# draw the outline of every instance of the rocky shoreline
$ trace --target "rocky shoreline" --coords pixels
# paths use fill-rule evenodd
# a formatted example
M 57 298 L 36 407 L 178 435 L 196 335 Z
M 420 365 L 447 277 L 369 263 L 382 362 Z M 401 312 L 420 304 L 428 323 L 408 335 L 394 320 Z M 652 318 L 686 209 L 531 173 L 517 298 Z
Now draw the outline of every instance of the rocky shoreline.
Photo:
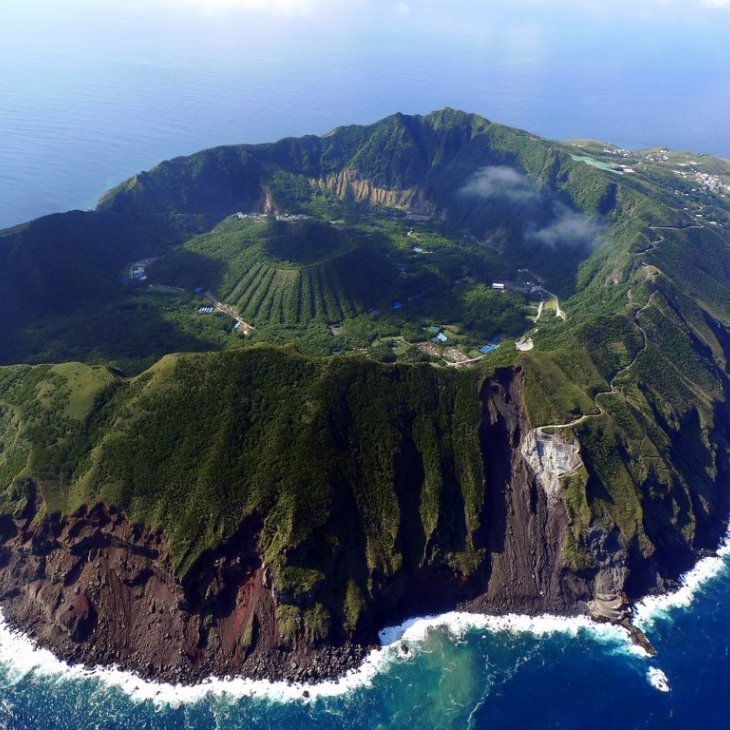
M 339 681 L 348 671 L 357 669 L 377 644 L 346 643 L 335 645 L 285 647 L 262 642 L 262 631 L 254 648 L 236 667 L 231 662 L 233 654 L 222 644 L 195 656 L 183 648 L 189 628 L 183 621 L 183 631 L 173 636 L 173 626 L 187 612 L 189 621 L 196 615 L 185 611 L 180 603 L 167 607 L 178 612 L 167 630 L 144 634 L 144 641 L 134 651 L 131 640 L 119 641 L 119 631 L 110 631 L 109 620 L 100 614 L 113 606 L 93 594 L 94 585 L 112 589 L 108 576 L 86 581 L 77 563 L 66 565 L 68 556 L 81 557 L 93 575 L 101 575 L 90 559 L 117 571 L 123 565 L 128 574 L 122 581 L 128 588 L 145 584 L 159 600 L 162 591 L 156 583 L 164 573 L 158 565 L 154 571 L 143 562 L 153 560 L 165 567 L 169 561 L 161 534 L 146 533 L 128 523 L 120 511 L 99 505 L 89 512 L 83 511 L 69 518 L 46 517 L 35 527 L 27 517 L 0 520 L 0 605 L 10 627 L 29 636 L 35 644 L 52 652 L 71 665 L 81 664 L 88 668 L 112 667 L 129 672 L 145 680 L 191 686 L 212 678 L 236 677 L 310 685 L 324 681 Z M 581 600 L 571 608 L 552 612 L 567 617 L 588 615 L 598 622 L 614 623 L 627 630 L 632 641 L 651 654 L 655 651 L 644 634 L 630 623 L 625 601 L 614 616 L 607 609 L 602 613 Z M 454 605 L 454 610 L 484 615 L 500 615 L 517 612 L 536 616 L 542 612 L 534 605 L 516 606 L 513 599 L 490 600 L 484 595 Z M 164 617 L 165 613 L 146 600 L 138 606 L 126 605 L 131 611 L 116 628 L 134 640 L 139 615 Z M 665 591 L 679 584 L 669 579 L 661 585 Z M 143 539 L 148 546 L 143 550 L 139 544 Z M 61 549 L 59 537 L 67 542 Z
M 9 625 L 72 665 L 113 667 L 131 672 L 143 679 L 190 686 L 215 677 L 235 677 L 303 684 L 341 679 L 348 671 L 358 668 L 376 644 L 351 641 L 338 645 L 282 644 L 274 628 L 273 591 L 267 588 L 266 572 L 255 557 L 254 525 L 244 525 L 235 542 L 235 556 L 208 556 L 217 573 L 200 581 L 209 587 L 203 597 L 190 590 L 186 596 L 174 576 L 163 536 L 130 524 L 119 510 L 98 505 L 90 511 L 82 510 L 70 517 L 51 516 L 33 521 L 34 514 L 0 520 L 0 604 Z M 501 615 L 516 612 L 538 616 L 546 607 L 533 599 L 524 601 L 505 591 L 503 596 L 481 595 L 472 600 L 455 602 L 452 609 L 477 614 Z M 566 616 L 585 615 L 587 604 L 579 599 L 573 606 L 551 611 Z M 245 608 L 252 609 L 252 635 L 246 647 L 240 637 L 245 635 Z M 408 617 L 402 610 L 392 623 Z M 624 614 L 613 623 L 626 625 Z M 232 630 L 240 636 L 236 641 L 230 637 Z M 233 594 L 236 602 L 225 605 Z
M 616 531 L 591 530 L 586 537 L 594 565 L 590 572 L 573 570 L 566 565 L 563 547 L 570 522 L 562 500 L 551 499 L 519 447 L 527 428 L 521 403 L 520 382 L 505 374 L 485 384 L 483 421 L 480 434 L 484 461 L 490 468 L 484 517 L 481 566 L 467 578 L 442 562 L 406 568 L 389 583 L 380 584 L 355 632 L 338 626 L 325 637 L 308 636 L 304 628 L 285 629 L 280 608 L 292 605 L 292 596 L 278 590 L 270 570 L 262 561 L 259 543 L 263 520 L 255 515 L 244 519 L 235 535 L 201 555 L 180 583 L 164 533 L 131 523 L 120 509 L 102 504 L 81 508 L 71 515 L 44 514 L 34 489 L 23 511 L 0 517 L 0 605 L 9 624 L 69 663 L 125 669 L 145 679 L 189 685 L 214 677 L 241 677 L 307 684 L 337 679 L 358 666 L 378 644 L 377 630 L 413 617 L 459 610 L 478 614 L 585 615 L 624 626 L 638 644 L 651 651 L 647 638 L 628 623 L 627 605 L 643 596 L 672 589 L 675 580 L 701 557 L 703 551 L 686 546 L 682 553 L 642 555 L 620 543 Z M 706 546 L 718 543 L 724 531 L 710 519 L 701 537 Z
M 116 667 L 146 679 L 179 684 L 196 684 L 210 677 L 243 676 L 248 678 L 310 683 L 335 678 L 360 665 L 374 645 L 344 642 L 340 645 L 309 646 L 304 643 L 283 644 L 275 629 L 273 593 L 255 551 L 255 533 L 245 524 L 226 555 L 209 556 L 212 574 L 200 578 L 204 596 L 189 587 L 187 591 L 176 580 L 163 536 L 130 524 L 119 510 L 99 505 L 89 511 L 81 510 L 67 519 L 56 514 L 34 522 L 35 512 L 0 520 L 0 604 L 8 624 L 72 665 Z
M 190 686 L 213 677 L 241 676 L 252 679 L 308 684 L 337 679 L 360 666 L 377 642 L 344 641 L 341 645 L 282 644 L 275 627 L 273 590 L 256 555 L 255 524 L 244 524 L 239 534 L 217 555 L 207 556 L 213 574 L 199 577 L 199 586 L 206 586 L 204 596 L 189 587 L 187 593 L 175 578 L 164 536 L 130 524 L 120 510 L 100 505 L 65 518 L 54 514 L 36 520 L 35 508 L 13 518 L 0 518 L 0 604 L 8 624 L 67 662 L 92 667 L 116 667 L 145 679 Z M 452 604 L 456 609 L 477 613 L 504 613 L 518 609 L 509 597 L 486 605 L 478 600 Z M 397 619 L 404 619 L 408 614 L 401 612 Z

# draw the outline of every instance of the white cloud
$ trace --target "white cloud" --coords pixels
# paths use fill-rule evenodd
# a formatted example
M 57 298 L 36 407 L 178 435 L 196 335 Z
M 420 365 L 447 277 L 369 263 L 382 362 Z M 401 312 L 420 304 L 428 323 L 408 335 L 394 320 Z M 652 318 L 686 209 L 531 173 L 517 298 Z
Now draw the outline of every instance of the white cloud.
M 543 228 L 530 234 L 527 238 L 532 241 L 552 248 L 558 247 L 578 249 L 585 248 L 595 248 L 600 241 L 600 229 L 597 224 L 581 212 L 572 210 L 560 204 L 555 203 L 552 210 L 554 217 L 553 221 Z
M 483 198 L 493 198 L 504 199 L 517 203 L 522 203 L 537 199 L 538 195 L 534 187 L 527 177 L 511 166 L 487 166 L 475 172 L 459 192 L 464 195 Z
M 171 9 L 185 7 L 209 12 L 237 10 L 259 14 L 290 17 L 299 16 L 351 15 L 355 11 L 378 17 L 389 6 L 398 14 L 415 16 L 417 11 L 425 14 L 434 13 L 443 20 L 449 19 L 454 23 L 461 17 L 484 19 L 483 0 L 467 0 L 457 9 L 450 8 L 446 12 L 440 0 L 326 0 L 104 0 L 113 4 L 144 5 L 163 5 Z M 673 15 L 687 15 L 698 9 L 730 9 L 730 0 L 614 0 L 611 4 L 601 0 L 492 0 L 491 13 L 511 12 L 520 8 L 531 11 L 576 13 L 590 16 L 609 17 L 628 15 L 638 15 L 648 17 L 658 12 Z M 69 0 L 76 3 L 83 0 Z
M 166 5 L 178 7 L 190 7 L 206 11 L 231 10 L 240 10 L 272 15 L 285 16 L 307 15 L 319 10 L 326 4 L 323 0 L 158 0 Z
M 608 3 L 603 0 L 492 0 L 492 7 L 496 10 L 520 8 L 550 13 L 557 12 L 579 13 L 591 16 L 606 17 L 630 14 L 636 14 L 649 16 L 658 13 L 668 13 L 675 16 L 686 16 L 700 8 L 730 9 L 730 0 L 614 0 Z
M 730 10 L 730 0 L 614 0 L 608 4 L 603 0 L 489 0 L 461 0 L 457 7 L 448 6 L 441 0 L 67 0 L 71 5 L 89 3 L 95 5 L 104 3 L 121 8 L 137 7 L 146 10 L 161 7 L 172 14 L 185 10 L 208 15 L 238 13 L 266 18 L 303 20 L 308 19 L 329 26 L 343 21 L 349 24 L 375 27 L 391 22 L 394 16 L 407 19 L 414 29 L 428 27 L 443 33 L 469 35 L 482 31 L 487 24 L 501 26 L 500 34 L 504 35 L 506 27 L 516 51 L 529 57 L 538 49 L 541 29 L 546 17 L 553 18 L 557 14 L 604 23 L 622 19 L 651 21 L 659 18 L 668 23 L 704 20 Z M 28 3 L 38 2 L 51 3 L 57 0 L 16 0 Z

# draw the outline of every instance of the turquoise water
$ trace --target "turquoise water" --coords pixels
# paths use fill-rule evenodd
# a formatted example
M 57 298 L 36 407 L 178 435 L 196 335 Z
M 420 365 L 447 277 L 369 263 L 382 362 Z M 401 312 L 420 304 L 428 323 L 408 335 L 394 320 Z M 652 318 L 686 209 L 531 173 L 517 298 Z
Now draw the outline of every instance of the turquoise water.
M 609 627 L 590 627 L 586 621 L 543 618 L 486 619 L 451 614 L 392 633 L 402 638 L 374 657 L 358 676 L 348 678 L 339 686 L 332 684 L 311 689 L 309 698 L 302 697 L 302 688 L 236 682 L 194 690 L 148 685 L 128 676 L 106 673 L 105 678 L 79 676 L 79 670 L 66 669 L 43 652 L 30 650 L 26 641 L 0 631 L 0 725 L 9 728 L 37 728 L 39 717 L 50 728 L 413 728 L 581 728 L 592 726 L 626 728 L 726 728 L 730 702 L 727 691 L 729 639 L 725 607 L 730 597 L 730 560 L 724 558 L 704 561 L 689 579 L 690 586 L 665 602 L 651 602 L 639 609 L 640 618 L 659 654 L 651 660 L 629 644 L 621 632 Z M 399 642 L 406 642 L 410 650 L 404 655 Z M 652 671 L 661 679 L 650 681 Z
M 575 155 L 571 155 L 573 160 L 585 162 L 585 163 L 598 169 L 614 172 L 617 174 L 623 174 L 622 172 L 616 169 L 615 165 L 610 164 L 587 156 Z

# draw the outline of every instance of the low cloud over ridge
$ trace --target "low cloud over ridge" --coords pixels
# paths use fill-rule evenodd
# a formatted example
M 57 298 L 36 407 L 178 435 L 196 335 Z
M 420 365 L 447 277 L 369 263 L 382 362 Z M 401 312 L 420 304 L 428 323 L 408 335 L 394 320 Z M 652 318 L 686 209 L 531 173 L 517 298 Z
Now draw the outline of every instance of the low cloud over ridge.
M 529 179 L 513 167 L 501 165 L 499 166 L 489 166 L 482 168 L 472 175 L 459 192 L 463 195 L 484 198 L 500 198 L 515 202 L 524 202 L 535 200 L 539 197 L 537 192 Z
M 579 211 L 574 210 L 561 203 L 542 196 L 527 175 L 510 166 L 505 165 L 485 166 L 473 174 L 459 191 L 459 195 L 509 204 L 524 206 L 518 214 L 529 219 L 530 215 L 529 211 L 533 210 L 535 217 L 544 220 L 544 212 L 548 212 L 549 222 L 541 227 L 528 223 L 524 236 L 524 240 L 534 245 L 552 248 L 564 248 L 573 250 L 594 248 L 601 242 L 601 227 L 598 222 Z M 537 213 L 541 208 L 543 213 Z
M 549 224 L 540 229 L 528 234 L 527 239 L 532 242 L 544 245 L 553 248 L 559 246 L 573 249 L 588 248 L 594 249 L 601 241 L 601 228 L 595 221 L 579 211 L 575 211 L 559 203 L 554 203 L 552 212 L 555 217 Z

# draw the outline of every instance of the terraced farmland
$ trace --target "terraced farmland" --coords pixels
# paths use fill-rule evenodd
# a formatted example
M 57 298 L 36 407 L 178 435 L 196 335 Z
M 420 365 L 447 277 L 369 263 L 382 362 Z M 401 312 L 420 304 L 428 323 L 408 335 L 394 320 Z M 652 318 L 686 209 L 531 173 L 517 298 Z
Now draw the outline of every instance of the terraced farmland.
M 304 324 L 316 319 L 331 323 L 360 314 L 386 301 L 392 292 L 394 284 L 393 264 L 388 254 L 388 243 L 356 229 L 336 228 L 329 224 L 315 221 L 297 221 L 293 223 L 278 221 L 263 222 L 228 220 L 210 233 L 193 239 L 166 257 L 156 268 L 156 278 L 189 289 L 199 288 L 212 290 L 223 301 L 236 307 L 244 319 L 252 323 Z
M 383 252 L 355 246 L 350 250 L 315 264 L 299 268 L 284 268 L 263 260 L 252 261 L 250 267 L 224 296 L 226 301 L 237 307 L 244 318 L 255 323 L 264 321 L 286 324 L 299 324 L 318 319 L 328 322 L 337 322 L 347 317 L 354 316 L 381 302 L 387 295 L 392 283 L 391 264 Z

